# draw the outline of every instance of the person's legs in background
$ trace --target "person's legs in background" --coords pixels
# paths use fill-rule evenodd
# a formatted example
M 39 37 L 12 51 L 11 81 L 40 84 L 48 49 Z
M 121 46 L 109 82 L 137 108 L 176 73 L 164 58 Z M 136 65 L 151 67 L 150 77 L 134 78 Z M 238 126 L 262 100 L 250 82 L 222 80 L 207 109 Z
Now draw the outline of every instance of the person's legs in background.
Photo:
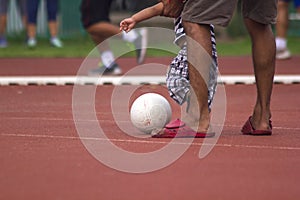
M 290 0 L 279 0 L 278 3 L 278 11 L 276 27 L 276 58 L 279 59 L 287 59 L 291 57 L 291 54 L 287 47 L 287 35 L 289 20 L 289 4 Z
M 96 45 L 98 45 L 98 49 L 101 55 L 101 62 L 100 68 L 95 69 L 90 71 L 90 75 L 96 75 L 104 73 L 104 71 L 108 74 L 118 75 L 122 73 L 120 68 L 117 63 L 114 62 L 115 60 L 114 54 L 110 48 L 108 41 L 104 41 L 110 37 L 116 35 L 120 33 L 118 26 L 114 25 L 107 21 L 101 21 L 86 28 L 87 31 Z M 142 56 L 141 50 L 145 50 L 145 46 L 141 44 L 141 40 L 145 38 L 142 37 L 147 37 L 146 35 L 142 35 L 133 30 L 128 33 L 122 32 L 122 39 L 126 41 L 134 43 L 136 47 L 137 55 L 137 61 L 140 65 L 144 60 L 145 54 L 144 52 Z
M 104 0 L 100 1 L 96 0 L 82 0 L 81 7 L 80 6 L 82 24 L 91 37 L 93 41 L 98 48 L 100 55 L 101 62 L 98 68 L 93 69 L 89 71 L 89 75 L 98 75 L 103 74 L 118 75 L 122 73 L 121 69 L 115 61 L 115 58 L 113 53 L 109 46 L 108 41 L 104 41 L 108 38 L 120 33 L 119 26 L 112 24 L 109 17 L 110 9 L 112 0 Z M 147 35 L 138 33 L 134 30 L 127 33 L 122 33 L 121 39 L 135 44 L 137 51 L 137 62 L 141 64 L 144 60 L 147 40 L 146 39 Z
M 292 0 L 279 0 L 278 3 L 278 14 L 276 26 L 276 58 L 279 59 L 286 59 L 291 58 L 291 53 L 288 48 L 288 40 L 287 40 L 289 24 L 289 4 Z M 300 16 L 300 0 L 294 0 L 294 6 L 296 10 L 296 16 Z
M 7 47 L 8 44 L 5 36 L 6 32 L 7 20 L 7 12 L 9 0 L 0 0 L 0 48 L 4 48 Z
M 296 9 L 297 15 L 300 16 L 300 0 L 294 0 L 294 5 Z
M 25 30 L 27 30 L 27 11 L 26 0 L 17 0 L 18 8 L 18 10 L 20 14 L 22 19 L 22 23 L 24 27 Z
M 27 36 L 28 38 L 27 43 L 28 47 L 32 48 L 36 46 L 37 43 L 36 38 L 36 32 L 37 14 L 39 2 L 39 0 L 27 0 L 27 21 L 28 19 L 27 28 Z
M 118 75 L 122 73 L 121 69 L 117 63 L 115 61 L 115 57 L 113 53 L 110 49 L 109 42 L 104 40 L 114 35 L 119 33 L 119 29 L 113 25 L 108 22 L 99 22 L 86 28 L 86 30 L 89 34 L 94 43 L 97 45 L 100 54 L 101 62 L 99 65 L 100 68 L 98 68 L 94 69 L 89 72 L 89 75 L 97 75 L 102 73 L 105 74 L 109 74 Z
M 35 47 L 37 43 L 36 38 L 36 34 L 37 18 L 38 8 L 40 0 L 27 0 L 27 12 L 28 16 L 27 35 L 28 37 L 27 44 L 29 48 Z M 51 36 L 50 43 L 55 47 L 62 47 L 62 43 L 61 42 L 57 37 L 58 28 L 57 24 L 56 15 L 57 17 L 58 1 L 56 0 L 47 0 L 47 7 L 48 23 L 50 35 Z
M 47 8 L 48 24 L 50 35 L 50 42 L 52 46 L 60 48 L 64 46 L 58 37 L 58 23 L 57 19 L 58 7 L 59 7 L 58 5 L 59 1 L 57 0 L 47 0 Z
M 4 48 L 8 46 L 8 43 L 5 36 L 6 35 L 7 19 L 8 9 L 10 1 L 8 0 L 0 0 L 0 48 Z M 18 12 L 20 13 L 22 19 L 22 23 L 26 31 L 27 23 L 27 19 L 26 4 L 26 0 L 16 0 Z

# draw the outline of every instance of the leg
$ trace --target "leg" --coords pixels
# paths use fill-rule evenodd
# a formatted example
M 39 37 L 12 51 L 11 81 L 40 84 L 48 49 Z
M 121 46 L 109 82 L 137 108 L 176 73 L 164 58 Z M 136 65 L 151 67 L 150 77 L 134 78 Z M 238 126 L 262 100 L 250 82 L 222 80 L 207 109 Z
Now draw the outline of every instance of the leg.
M 189 73 L 190 83 L 192 87 L 190 99 L 190 106 L 187 112 L 187 124 L 190 120 L 190 126 L 197 130 L 197 131 L 204 132 L 208 131 L 210 120 L 208 104 L 208 88 L 207 86 L 209 74 L 209 67 L 212 62 L 202 60 L 205 55 L 199 55 L 199 49 L 188 39 L 188 51 L 189 69 Z M 212 49 L 210 27 L 209 25 L 201 25 L 184 21 L 183 23 L 186 34 L 196 42 L 201 45 L 205 49 L 205 54 L 211 56 Z M 194 66 L 190 63 L 197 64 L 197 66 Z
M 49 21 L 48 24 L 50 34 L 51 38 L 57 37 L 58 33 L 58 25 L 56 21 Z
M 254 69 L 256 81 L 257 93 L 257 98 L 252 117 L 252 123 L 254 128 L 258 130 L 265 130 L 270 129 L 269 124 L 269 119 L 271 118 L 270 103 L 271 96 L 273 84 L 273 80 L 275 69 L 275 58 L 276 48 L 274 36 L 270 25 L 267 25 L 256 22 L 248 18 L 245 18 L 244 21 L 251 38 L 252 42 L 252 52 Z
M 17 1 L 18 5 L 19 12 L 21 15 L 22 19 L 22 23 L 24 27 L 25 31 L 27 27 L 27 13 L 26 0 L 19 0 Z
M 100 52 L 101 53 L 108 50 L 109 49 L 109 45 L 108 42 L 104 42 L 106 39 L 110 37 L 119 33 L 119 28 L 116 26 L 108 22 L 100 22 L 93 25 L 92 25 L 86 29 L 95 44 L 97 45 L 101 43 L 103 43 L 102 44 L 98 46 L 98 48 Z
M 288 17 L 289 13 L 288 9 L 289 5 L 289 3 L 282 0 L 279 0 L 278 3 L 278 13 L 276 27 L 276 58 L 279 59 L 287 59 L 291 57 L 291 54 L 287 47 L 287 34 L 289 21 Z
M 296 10 L 296 12 L 299 16 L 300 12 L 300 0 L 294 0 L 294 6 Z
M 37 15 L 39 0 L 29 0 L 27 1 L 27 5 L 28 23 L 27 32 L 29 40 L 31 38 L 35 38 L 36 36 L 36 29 Z
M 94 43 L 96 44 L 101 58 L 101 64 L 100 68 L 97 68 L 89 71 L 89 75 L 107 74 L 114 75 L 118 75 L 122 73 L 121 69 L 115 61 L 115 57 L 113 52 L 112 52 L 110 48 L 109 43 L 106 39 L 114 35 L 119 33 L 119 28 L 109 22 L 102 21 L 104 22 L 99 22 L 92 25 L 86 28 L 86 30 L 89 34 Z
M 278 11 L 276 27 L 276 36 L 280 38 L 286 38 L 287 31 L 288 27 L 288 5 L 290 5 L 286 2 L 279 0 L 278 3 Z
M 48 23 L 50 34 L 52 38 L 57 37 L 58 31 L 57 15 L 58 7 L 58 1 L 56 0 L 47 0 L 47 7 Z
M 50 35 L 50 44 L 55 47 L 60 48 L 64 46 L 58 37 L 58 23 L 57 19 L 58 7 L 58 0 L 47 0 L 47 10 L 48 20 L 48 24 Z
M 101 43 L 108 38 L 119 33 L 120 32 L 119 27 L 110 23 L 110 18 L 109 18 L 111 3 L 112 5 L 112 0 L 104 0 L 100 1 L 94 0 L 82 0 L 81 3 L 80 9 L 81 13 L 81 21 L 86 31 L 88 32 L 92 39 L 95 44 L 97 45 Z
M 6 31 L 7 19 L 7 15 L 5 14 L 0 14 L 0 37 L 4 37 Z
M 119 33 L 120 33 L 119 29 L 120 28 L 108 22 L 100 22 L 90 26 L 86 29 L 89 34 L 94 42 L 94 43 L 98 45 L 108 38 Z
M 98 48 L 100 52 L 101 53 L 109 49 L 109 44 L 105 40 L 110 37 L 111 37 L 120 33 L 119 27 L 113 24 L 108 21 L 99 21 L 99 22 L 92 25 L 86 28 L 86 30 L 89 34 L 96 45 L 101 44 Z M 119 39 L 122 39 L 129 42 L 133 42 L 133 43 L 139 39 L 140 39 L 138 33 L 134 30 L 133 30 L 128 33 L 123 33 L 120 37 Z M 139 50 L 138 47 L 137 50 Z
M 8 5 L 9 1 L 7 0 L 0 0 L 0 48 L 4 48 L 7 47 L 7 42 L 5 36 L 6 32 L 7 20 L 7 15 Z

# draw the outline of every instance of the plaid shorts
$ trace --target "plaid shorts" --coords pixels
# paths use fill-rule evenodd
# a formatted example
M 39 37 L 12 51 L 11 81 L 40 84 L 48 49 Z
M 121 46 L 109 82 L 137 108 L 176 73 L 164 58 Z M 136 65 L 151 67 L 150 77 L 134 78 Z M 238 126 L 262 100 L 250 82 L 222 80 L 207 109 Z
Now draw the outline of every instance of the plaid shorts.
M 190 88 L 188 68 L 187 50 L 187 46 L 186 42 L 181 45 L 183 40 L 185 36 L 185 33 L 182 25 L 182 21 L 180 17 L 175 20 L 175 29 L 174 27 L 175 35 L 175 39 L 174 43 L 180 45 L 181 49 L 176 57 L 172 61 L 168 69 L 166 81 L 168 90 L 171 98 L 181 105 L 187 101 Z M 216 44 L 214 30 L 214 26 L 210 25 L 211 34 L 212 50 L 212 63 L 209 74 L 208 89 L 208 104 L 210 109 L 212 104 L 213 98 L 216 91 L 218 70 Z

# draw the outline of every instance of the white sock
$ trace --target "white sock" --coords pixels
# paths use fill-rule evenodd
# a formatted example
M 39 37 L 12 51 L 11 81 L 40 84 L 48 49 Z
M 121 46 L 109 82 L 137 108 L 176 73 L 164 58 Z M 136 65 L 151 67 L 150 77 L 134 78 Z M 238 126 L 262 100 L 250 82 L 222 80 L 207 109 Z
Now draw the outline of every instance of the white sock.
M 284 38 L 280 37 L 276 37 L 276 49 L 279 50 L 283 50 L 287 48 L 287 40 Z
M 122 37 L 125 41 L 131 42 L 135 42 L 133 41 L 136 40 L 138 37 L 138 33 L 134 30 L 131 30 L 131 31 L 127 33 L 124 31 L 123 30 Z
M 101 53 L 101 60 L 105 67 L 109 68 L 111 65 L 115 60 L 114 56 L 112 52 L 113 51 L 107 50 L 109 51 L 103 51 L 105 52 Z

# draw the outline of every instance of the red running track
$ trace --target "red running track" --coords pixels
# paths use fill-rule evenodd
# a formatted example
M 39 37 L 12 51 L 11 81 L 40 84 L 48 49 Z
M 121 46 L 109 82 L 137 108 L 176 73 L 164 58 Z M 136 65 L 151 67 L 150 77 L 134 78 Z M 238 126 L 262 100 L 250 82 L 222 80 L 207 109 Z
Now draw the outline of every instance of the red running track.
M 56 75 L 61 76 L 72 75 L 76 75 L 79 68 L 84 60 L 83 58 L 59 58 L 55 59 L 39 58 L 34 59 L 28 58 L 19 58 L 15 59 L 7 58 L 0 58 L 0 76 L 7 76 L 26 75 L 30 76 L 35 75 L 39 76 L 41 75 L 52 76 Z M 220 74 L 225 75 L 229 74 L 232 75 L 246 75 L 253 74 L 252 64 L 251 57 L 247 56 L 242 56 L 238 57 L 221 57 L 218 59 Z M 282 61 L 276 61 L 276 74 L 300 74 L 300 56 L 295 56 L 291 59 Z M 120 58 L 118 62 L 121 66 L 125 74 L 129 70 L 136 66 L 136 64 L 133 59 L 129 58 Z M 146 64 L 153 63 L 167 65 L 171 62 L 172 58 L 147 58 L 145 62 Z M 162 75 L 160 71 L 153 71 L 152 74 Z
M 299 84 L 287 85 L 275 84 L 272 99 L 274 134 L 270 136 L 255 137 L 240 135 L 240 128 L 251 112 L 252 107 L 255 100 L 255 85 L 225 85 L 226 91 L 227 108 L 225 125 L 217 144 L 209 154 L 203 159 L 199 159 L 197 155 L 204 139 L 195 139 L 193 143 L 183 155 L 171 165 L 154 172 L 142 174 L 134 174 L 117 171 L 104 165 L 90 154 L 84 146 L 78 136 L 72 114 L 72 98 L 73 86 L 0 86 L 0 93 L 0 199 L 95 199 L 198 199 L 300 199 L 300 194 L 299 190 L 300 144 L 299 126 L 300 106 Z M 110 97 L 115 88 L 111 86 L 98 86 L 96 91 L 95 102 L 96 115 L 107 136 L 119 147 L 137 153 L 156 150 L 166 145 L 170 139 L 133 138 L 125 134 L 115 125 L 110 107 L 111 101 Z M 1 75 L 37 75 L 34 70 L 30 72 L 30 67 L 22 66 L 28 70 L 20 68 L 9 71 L 7 67 L 1 67 Z M 68 75 L 77 73 L 72 67 L 79 61 L 75 60 L 62 60 L 66 65 L 61 66 L 62 74 Z M 154 91 L 163 94 L 172 102 L 162 86 L 142 86 L 138 92 Z M 41 66 L 40 74 L 57 75 L 59 71 L 58 65 L 51 69 Z M 287 66 L 282 72 L 287 74 L 297 72 L 297 63 L 293 67 Z M 171 102 L 174 111 L 173 117 L 179 116 L 179 111 L 177 105 Z M 29 63 L 61 63 L 56 61 L 41 61 L 29 61 Z M 81 102 L 83 114 L 87 105 L 85 102 Z M 84 86 L 87 91 L 94 86 Z M 227 74 L 231 74 L 235 71 L 231 68 Z M 89 123 L 89 116 L 87 112 L 87 128 Z M 235 58 L 229 58 L 224 63 L 229 62 Z M 63 69 L 69 65 L 69 70 Z M 242 63 L 251 67 L 249 63 Z M 123 122 L 128 124 L 130 120 Z

